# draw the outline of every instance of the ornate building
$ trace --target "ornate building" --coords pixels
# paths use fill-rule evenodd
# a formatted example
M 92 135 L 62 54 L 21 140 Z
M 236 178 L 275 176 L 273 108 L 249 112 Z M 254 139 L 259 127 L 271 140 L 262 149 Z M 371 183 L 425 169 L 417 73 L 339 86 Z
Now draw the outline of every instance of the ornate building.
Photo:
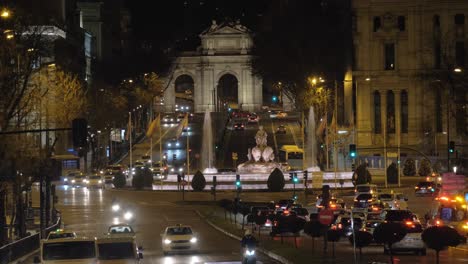
M 353 41 L 354 45 L 353 86 L 356 99 L 357 143 L 359 148 L 363 148 L 361 155 L 382 155 L 383 145 L 387 146 L 391 152 L 396 152 L 396 146 L 400 145 L 402 156 L 415 154 L 414 149 L 431 156 L 447 157 L 448 141 L 455 141 L 460 156 L 467 151 L 461 147 L 467 140 L 467 90 L 463 86 L 463 77 L 467 76 L 465 48 L 468 41 L 468 22 L 464 21 L 468 13 L 468 1 L 432 0 L 395 0 L 391 1 L 373 0 L 353 1 Z

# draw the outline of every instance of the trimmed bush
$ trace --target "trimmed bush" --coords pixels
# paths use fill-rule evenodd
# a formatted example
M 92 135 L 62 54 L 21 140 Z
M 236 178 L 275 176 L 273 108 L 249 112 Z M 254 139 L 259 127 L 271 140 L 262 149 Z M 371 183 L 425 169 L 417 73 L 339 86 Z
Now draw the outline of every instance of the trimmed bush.
M 407 158 L 404 164 L 403 171 L 403 175 L 406 176 L 415 176 L 416 174 L 416 168 L 414 159 L 410 158 Z
M 126 178 L 124 174 L 122 173 L 116 173 L 113 180 L 113 184 L 115 188 L 121 188 L 125 187 L 126 183 Z
M 191 185 L 194 191 L 199 191 L 197 192 L 203 191 L 206 186 L 206 180 L 203 174 L 199 171 L 197 171 L 194 176 L 191 182 Z
M 436 251 L 436 263 L 439 264 L 439 252 L 446 249 L 450 246 L 454 247 L 460 244 L 461 240 L 461 237 L 456 230 L 450 227 L 446 226 L 433 226 L 424 230 L 421 236 L 423 240 L 427 247 Z
M 143 179 L 143 183 L 144 187 L 152 188 L 153 180 L 153 175 L 150 169 L 146 167 L 142 168 L 140 173 L 141 173 Z
M 367 164 L 365 162 L 364 164 L 360 164 L 356 169 L 352 177 L 353 177 L 352 180 L 355 185 L 362 184 L 367 184 L 372 182 L 372 178 L 370 173 L 367 168 Z
M 144 180 L 142 174 L 138 173 L 136 173 L 133 178 L 132 181 L 132 186 L 136 189 L 140 190 L 144 188 Z
M 398 168 L 396 164 L 397 163 L 392 162 L 387 169 L 387 179 L 388 183 L 393 184 L 397 184 L 398 182 Z
M 277 192 L 282 191 L 285 185 L 285 182 L 283 173 L 277 168 L 275 168 L 270 175 L 268 179 L 267 184 L 269 191 L 273 192 Z
M 422 159 L 421 164 L 419 168 L 418 174 L 421 176 L 429 176 L 432 172 L 431 164 L 429 160 L 425 159 Z

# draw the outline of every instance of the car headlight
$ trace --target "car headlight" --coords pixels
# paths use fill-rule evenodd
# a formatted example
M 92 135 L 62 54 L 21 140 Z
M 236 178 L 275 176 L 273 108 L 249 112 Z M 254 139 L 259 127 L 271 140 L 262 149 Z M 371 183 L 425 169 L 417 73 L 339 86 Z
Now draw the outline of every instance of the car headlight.
M 177 147 L 181 145 L 180 144 L 178 141 L 176 144 Z
M 120 210 L 120 205 L 116 204 L 115 204 L 113 205 L 112 206 L 112 211 L 116 212 Z
M 102 183 L 102 180 L 99 180 L 98 182 L 99 184 Z
M 101 169 L 100 174 L 104 174 L 104 170 L 103 172 Z
M 255 250 L 246 250 L 246 254 L 247 256 L 251 256 L 255 255 Z
M 182 172 L 183 170 L 183 168 L 179 168 L 179 172 Z
M 133 218 L 133 214 L 130 212 L 126 212 L 124 215 L 124 219 L 127 220 L 129 220 Z
M 171 240 L 167 239 L 165 239 L 164 242 L 166 244 L 170 244 L 171 242 Z
M 197 238 L 196 237 L 192 237 L 190 240 L 191 243 L 196 243 L 197 242 Z
M 75 183 L 75 180 L 72 180 L 72 183 Z
M 67 182 L 69 180 L 66 178 L 64 178 L 64 181 Z
M 170 143 L 166 144 L 169 146 L 167 147 L 171 147 L 172 144 Z
M 89 181 L 88 180 L 84 180 L 84 183 L 88 183 Z
M 174 168 L 170 168 L 172 169 L 169 171 L 174 172 Z

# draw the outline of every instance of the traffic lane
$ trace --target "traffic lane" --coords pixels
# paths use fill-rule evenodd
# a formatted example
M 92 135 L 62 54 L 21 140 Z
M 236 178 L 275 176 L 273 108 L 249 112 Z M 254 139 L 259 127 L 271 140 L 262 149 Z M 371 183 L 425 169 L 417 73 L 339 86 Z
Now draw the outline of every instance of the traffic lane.
M 111 209 L 111 205 L 114 198 L 124 208 L 130 209 L 135 217 L 135 221 L 131 223 L 137 234 L 137 241 L 144 249 L 145 261 L 142 263 L 190 263 L 212 261 L 235 261 L 240 260 L 240 245 L 238 241 L 229 238 L 214 230 L 201 219 L 190 207 L 180 206 L 175 203 L 163 200 L 161 196 L 156 193 L 146 192 L 123 192 L 79 189 L 67 190 L 59 188 L 58 195 L 64 201 L 57 206 L 62 213 L 67 229 L 76 231 L 78 235 L 89 236 L 99 236 L 104 234 L 112 223 L 116 215 Z M 199 237 L 200 245 L 200 251 L 195 254 L 184 254 L 165 257 L 162 253 L 162 243 L 161 234 L 167 226 L 180 223 L 191 225 Z M 260 257 L 264 263 L 273 263 L 264 257 Z

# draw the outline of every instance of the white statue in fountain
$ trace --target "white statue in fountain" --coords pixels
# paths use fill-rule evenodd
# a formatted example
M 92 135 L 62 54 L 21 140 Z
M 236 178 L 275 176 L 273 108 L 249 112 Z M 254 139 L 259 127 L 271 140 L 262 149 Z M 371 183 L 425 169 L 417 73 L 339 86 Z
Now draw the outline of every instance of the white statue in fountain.
M 280 164 L 273 162 L 274 158 L 274 152 L 272 148 L 267 145 L 267 138 L 268 134 L 263 128 L 263 126 L 260 126 L 256 134 L 255 138 L 257 146 L 251 149 L 248 149 L 247 158 L 248 156 L 248 161 L 239 165 L 237 169 L 239 173 L 269 173 L 275 168 L 280 168 Z

